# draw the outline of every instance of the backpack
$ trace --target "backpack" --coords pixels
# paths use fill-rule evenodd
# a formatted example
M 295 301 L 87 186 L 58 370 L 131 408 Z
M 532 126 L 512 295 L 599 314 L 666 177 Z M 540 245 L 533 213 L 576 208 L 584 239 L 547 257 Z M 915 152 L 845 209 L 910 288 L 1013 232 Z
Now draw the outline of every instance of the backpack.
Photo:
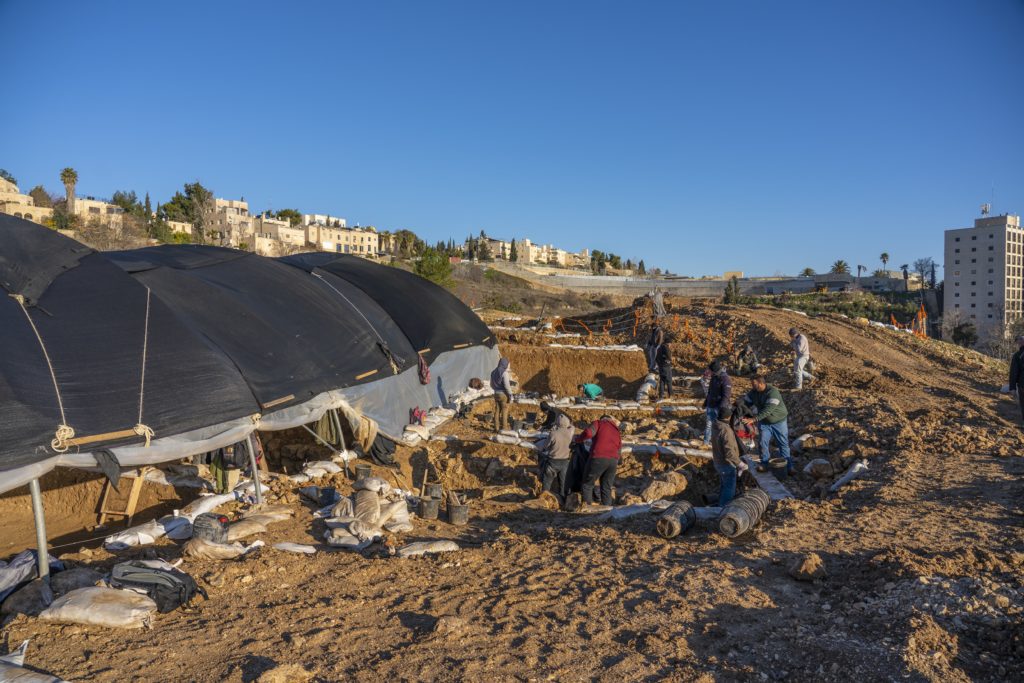
M 155 602 L 159 613 L 166 613 L 182 606 L 188 606 L 197 593 L 208 599 L 208 595 L 194 580 L 191 576 L 176 569 L 154 568 L 140 561 L 127 561 L 115 565 L 112 570 L 110 585 L 114 588 L 141 589 Z

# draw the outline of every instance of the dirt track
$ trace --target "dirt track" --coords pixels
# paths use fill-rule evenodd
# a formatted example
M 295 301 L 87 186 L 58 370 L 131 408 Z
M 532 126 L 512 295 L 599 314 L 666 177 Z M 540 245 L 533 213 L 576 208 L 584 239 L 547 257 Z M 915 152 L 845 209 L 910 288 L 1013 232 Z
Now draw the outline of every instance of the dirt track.
M 829 439 L 822 454 L 838 462 L 867 458 L 870 473 L 822 502 L 798 500 L 777 504 L 754 532 L 734 542 L 700 529 L 670 542 L 655 537 L 650 515 L 611 523 L 533 508 L 524 488 L 476 505 L 469 529 L 422 521 L 402 541 L 455 536 L 465 548 L 456 555 L 414 560 L 378 559 L 347 553 L 319 553 L 311 559 L 270 550 L 243 562 L 187 562 L 184 567 L 207 584 L 212 598 L 195 612 L 160 615 L 151 632 L 118 632 L 75 626 L 53 626 L 20 615 L 4 629 L 11 645 L 32 636 L 29 663 L 75 680 L 296 680 L 268 673 L 278 666 L 299 665 L 316 680 L 456 680 L 489 677 L 499 680 L 1010 680 L 1024 666 L 1024 521 L 1020 493 L 1024 447 L 1013 403 L 994 392 L 1004 380 L 999 366 L 950 347 L 834 318 L 811 319 L 775 309 L 728 309 L 712 307 L 683 311 L 698 326 L 732 326 L 739 342 L 753 342 L 774 368 L 770 379 L 788 390 L 786 330 L 795 324 L 807 332 L 821 377 L 811 389 L 787 396 L 794 436 L 810 430 Z M 470 420 L 445 427 L 465 440 L 429 449 L 455 485 L 469 489 L 511 482 L 529 485 L 532 460 L 525 450 L 478 442 L 488 407 L 480 406 Z M 791 559 L 804 552 L 818 552 L 829 573 L 825 580 L 798 583 L 786 573 Z M 307 508 L 295 520 L 272 528 L 265 541 L 316 542 Z M 404 476 L 415 476 L 428 457 L 423 449 L 401 449 Z M 623 489 L 664 464 L 637 462 Z M 109 565 L 115 558 L 97 550 L 67 559 Z M 167 541 L 138 553 L 178 557 L 179 547 Z M 811 495 L 814 485 L 802 476 L 791 483 L 798 495 Z M 520 380 L 530 361 L 521 355 Z M 684 371 L 698 370 L 696 359 Z

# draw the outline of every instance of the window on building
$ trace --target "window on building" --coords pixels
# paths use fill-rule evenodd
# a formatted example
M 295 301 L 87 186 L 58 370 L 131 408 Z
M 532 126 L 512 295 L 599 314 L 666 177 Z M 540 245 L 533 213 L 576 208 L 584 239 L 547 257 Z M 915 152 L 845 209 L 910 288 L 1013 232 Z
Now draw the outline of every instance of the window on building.
M 994 246 L 990 245 L 988 248 L 989 251 L 994 251 Z
M 988 314 L 988 318 L 991 319 L 993 318 L 993 315 L 992 314 Z
M 971 308 L 976 308 L 976 304 L 974 303 L 972 303 L 971 306 Z
M 977 236 L 973 236 L 971 237 L 972 241 L 973 241 L 977 239 Z
M 973 286 L 977 285 L 976 284 L 976 281 L 972 281 L 971 284 Z
M 976 259 L 972 259 L 971 261 L 972 263 L 976 263 L 977 260 Z
M 959 292 L 955 293 L 954 292 L 954 297 L 958 297 L 960 296 Z
M 955 264 L 959 264 L 960 262 L 960 261 L 958 258 L 956 261 L 955 259 Z
M 956 237 L 955 240 L 955 242 L 960 242 L 960 238 L 958 237 Z
M 955 253 L 960 253 L 960 249 L 958 248 L 956 248 L 955 251 Z
M 972 247 L 971 250 L 972 252 L 976 252 L 976 248 L 974 247 Z
M 955 309 L 960 307 L 959 303 L 958 303 L 954 304 Z

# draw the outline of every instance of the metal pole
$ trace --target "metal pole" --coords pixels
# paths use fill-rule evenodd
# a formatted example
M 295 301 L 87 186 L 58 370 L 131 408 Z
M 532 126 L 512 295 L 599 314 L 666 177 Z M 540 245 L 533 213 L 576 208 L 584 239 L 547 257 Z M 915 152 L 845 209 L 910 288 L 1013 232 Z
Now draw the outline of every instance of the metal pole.
M 254 436 L 251 432 L 247 439 L 247 444 L 251 469 L 253 478 L 256 503 L 257 506 L 262 505 L 263 501 L 259 472 L 256 459 Z
M 49 564 L 48 547 L 43 506 L 40 487 L 38 479 L 32 479 L 29 483 L 35 525 L 37 549 L 38 569 L 39 578 L 49 584 Z

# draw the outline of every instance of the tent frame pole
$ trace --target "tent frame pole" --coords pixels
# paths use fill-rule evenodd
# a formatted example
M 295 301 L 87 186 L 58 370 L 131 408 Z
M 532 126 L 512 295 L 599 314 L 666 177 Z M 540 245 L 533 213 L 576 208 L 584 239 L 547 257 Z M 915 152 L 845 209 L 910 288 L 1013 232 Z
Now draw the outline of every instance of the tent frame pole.
M 254 434 L 250 433 L 247 438 L 247 447 L 254 485 L 255 498 L 257 507 L 263 504 L 262 488 L 260 480 L 260 475 L 256 459 L 255 439 Z
M 49 561 L 47 537 L 43 504 L 39 480 L 36 478 L 29 481 L 36 536 L 38 571 L 39 578 L 49 584 Z

